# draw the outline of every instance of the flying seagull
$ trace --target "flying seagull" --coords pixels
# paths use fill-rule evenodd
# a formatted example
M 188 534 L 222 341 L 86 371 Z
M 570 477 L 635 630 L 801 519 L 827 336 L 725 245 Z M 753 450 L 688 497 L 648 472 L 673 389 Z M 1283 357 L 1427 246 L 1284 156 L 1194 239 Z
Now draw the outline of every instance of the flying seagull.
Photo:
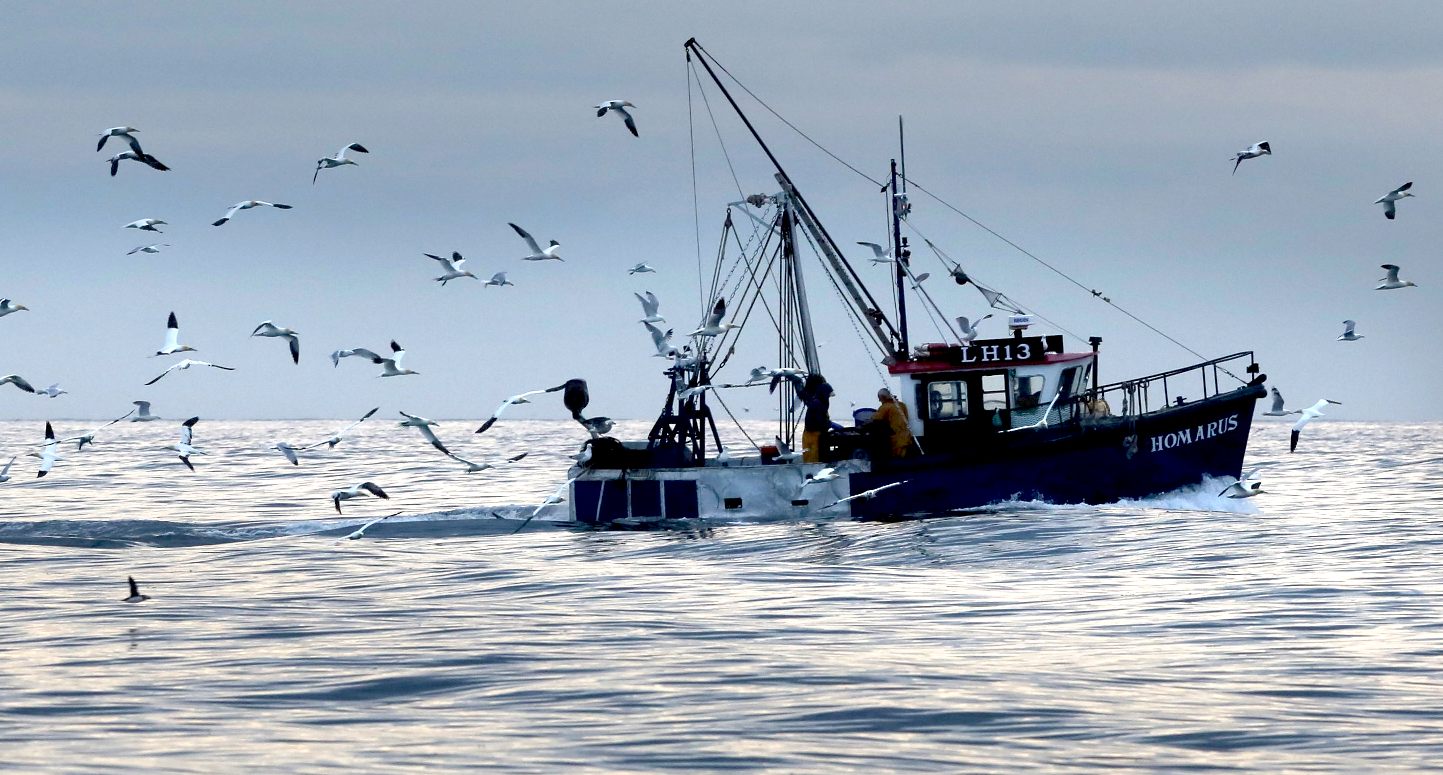
M 1343 320 L 1344 328 L 1343 333 L 1337 339 L 1337 341 L 1355 341 L 1365 337 L 1362 335 L 1357 335 L 1355 332 L 1356 323 L 1352 320 Z
M 1256 467 L 1244 473 L 1236 482 L 1231 484 L 1217 495 L 1237 499 L 1247 498 L 1266 493 L 1262 488 L 1262 482 L 1255 477 L 1262 467 Z
M 502 287 L 507 286 L 513 286 L 516 285 L 508 280 L 508 272 L 496 272 L 490 279 L 483 283 L 483 287 L 492 286 Z
M 245 200 L 234 205 L 228 210 L 224 216 L 212 224 L 214 226 L 220 226 L 224 224 L 240 211 L 260 207 L 271 207 L 284 210 L 292 209 L 291 205 L 285 204 L 273 203 L 260 200 Z
M 13 374 L 0 377 L 0 386 L 7 384 L 12 384 L 17 388 L 25 392 L 33 394 L 37 392 L 30 383 L 18 375 Z
M 132 417 L 131 422 L 147 422 L 164 419 L 156 415 L 150 413 L 151 401 L 133 401 L 134 405 L 138 408 L 134 417 Z
M 889 249 L 884 249 L 880 244 L 860 241 L 856 244 L 870 248 L 873 253 L 873 258 L 869 260 L 874 264 L 894 263 L 893 251 Z
M 474 433 L 483 433 L 491 427 L 511 405 L 531 403 L 529 397 L 555 391 L 556 389 L 548 389 L 527 391 L 507 398 L 495 409 L 491 415 Z
M 194 425 L 199 421 L 199 416 L 190 418 L 182 423 L 179 443 L 166 448 L 178 453 L 179 458 L 192 473 L 195 469 L 189 459 L 191 455 L 204 455 L 205 453 L 192 445 Z
M 469 277 L 473 279 L 478 279 L 473 273 L 460 269 L 465 260 L 459 252 L 453 252 L 452 256 L 448 258 L 431 254 L 423 254 L 438 262 L 443 268 L 442 276 L 433 278 L 443 286 L 451 280 L 463 277 Z
M 169 367 L 159 375 L 148 382 L 144 385 L 153 385 L 171 372 L 185 370 L 198 366 L 218 368 L 224 370 L 235 370 L 234 368 L 220 365 L 198 360 L 188 359 L 184 359 L 174 364 Z
M 328 448 L 332 449 L 345 438 L 348 433 L 376 413 L 380 407 L 375 407 L 369 411 L 356 421 L 350 424 L 323 441 L 309 445 L 303 449 L 310 449 L 321 446 L 323 444 L 328 445 Z
M 810 484 L 817 484 L 834 481 L 840 477 L 841 473 L 839 470 L 833 467 L 825 467 L 804 480 L 802 488 Z
M 1380 284 L 1373 290 L 1384 290 L 1399 289 L 1407 287 L 1417 287 L 1412 281 L 1399 281 L 1399 275 L 1400 267 L 1393 264 L 1385 264 L 1380 266 L 1388 272 L 1385 277 L 1379 280 Z
M 114 155 L 107 160 L 110 166 L 110 176 L 115 177 L 118 173 L 120 162 L 126 160 L 131 160 L 143 163 L 159 171 L 167 171 L 171 169 L 150 154 L 131 150 Z
M 9 472 L 15 461 L 18 457 L 18 455 L 12 457 L 0 471 L 0 483 L 8 482 L 11 478 Z
M 400 514 L 401 512 L 394 513 L 380 517 L 367 522 L 345 537 L 348 540 L 357 540 L 364 537 L 366 530 L 378 523 Z M 383 493 L 380 497 L 386 497 Z M 339 501 L 337 505 L 339 509 Z
M 333 502 L 337 513 L 342 513 L 341 501 L 364 496 L 368 494 L 383 499 L 390 499 L 388 495 L 376 484 L 368 480 L 354 485 L 348 488 L 334 491 L 330 493 L 330 498 Z
M 791 449 L 778 434 L 775 438 L 774 442 L 778 452 L 776 459 L 783 462 L 791 462 L 802 458 L 802 453 Z
M 669 329 L 664 333 L 657 327 L 649 322 L 642 322 L 651 336 L 656 351 L 653 357 L 674 357 L 680 354 L 679 350 L 670 343 L 673 330 Z
M 1265 416 L 1284 416 L 1292 414 L 1300 414 L 1302 410 L 1284 410 L 1284 399 L 1278 388 L 1274 387 L 1270 390 L 1272 402 L 1271 408 L 1262 414 Z
M 1323 409 L 1330 404 L 1341 406 L 1341 402 L 1325 399 L 1321 399 L 1312 406 L 1300 411 L 1301 417 L 1292 427 L 1290 443 L 1290 452 L 1295 451 L 1301 431 L 1313 418 L 1324 416 Z
M 702 327 L 692 332 L 687 336 L 695 336 L 714 337 L 741 326 L 730 323 L 722 324 L 721 322 L 726 312 L 726 306 L 724 298 L 718 298 L 713 306 Z
M 0 318 L 16 312 L 21 311 L 30 310 L 25 305 L 19 304 L 8 298 L 0 299 Z
M 1400 186 L 1376 200 L 1373 204 L 1383 204 L 1385 217 L 1390 220 L 1395 219 L 1396 213 L 1396 202 L 1403 198 L 1415 196 L 1407 191 L 1414 185 L 1411 181 Z
M 822 507 L 822 510 L 828 509 L 837 505 L 855 500 L 870 500 L 876 497 L 880 493 L 893 488 L 904 485 L 908 482 L 904 480 L 902 481 L 894 482 L 874 488 L 849 496 L 841 498 L 826 506 Z
M 151 245 L 140 246 L 128 251 L 126 255 L 132 255 L 138 252 L 142 253 L 153 254 L 159 253 L 162 247 L 170 247 L 171 245 L 167 243 L 156 243 Z
M 55 383 L 47 387 L 36 391 L 35 395 L 51 398 L 57 398 L 61 395 L 67 394 L 70 392 L 60 388 L 59 383 Z
M 439 425 L 435 421 L 401 411 L 400 415 L 406 418 L 398 424 L 404 427 L 415 427 L 429 443 L 444 454 L 450 455 L 450 452 L 430 428 Z
M 517 455 L 504 459 L 503 461 L 494 463 L 490 461 L 486 461 L 474 462 L 449 453 L 449 457 L 456 461 L 465 465 L 467 474 L 483 471 L 507 463 L 513 463 L 525 458 L 528 453 L 524 452 Z
M 300 350 L 299 333 L 291 329 L 273 325 L 272 321 L 267 320 L 259 324 L 253 331 L 251 336 L 274 337 L 287 339 L 292 359 L 295 364 L 299 363 Z
M 637 264 L 628 270 L 628 275 L 633 275 L 639 273 L 654 273 L 657 271 L 647 263 L 642 262 Z
M 150 596 L 142 594 L 139 592 L 137 583 L 133 577 L 128 577 L 129 596 L 120 602 L 137 603 L 151 599 Z
M 974 321 L 970 321 L 966 316 L 960 316 L 955 319 L 958 326 L 959 334 L 962 344 L 969 345 L 976 339 L 979 334 L 977 328 L 980 323 L 993 316 L 990 313 Z
M 357 165 L 355 161 L 346 157 L 347 150 L 363 153 L 370 153 L 367 149 L 358 143 L 352 143 L 340 149 L 336 154 L 317 160 L 313 181 L 314 185 L 321 169 L 330 169 L 345 165 Z
M 559 255 L 559 243 L 554 240 L 550 241 L 549 246 L 543 250 L 535 238 L 528 232 L 514 223 L 509 223 L 512 229 L 525 240 L 532 253 L 522 260 L 535 261 L 553 260 L 564 261 Z
M 146 231 L 161 233 L 157 226 L 160 225 L 167 225 L 166 221 L 150 218 L 144 218 L 127 224 L 122 228 L 133 228 Z
M 639 322 L 646 323 L 654 323 L 665 322 L 665 318 L 659 314 L 659 300 L 653 292 L 647 291 L 644 295 L 639 293 L 633 293 L 641 304 L 644 316 Z
M 1272 151 L 1268 142 L 1264 141 L 1254 144 L 1243 151 L 1236 153 L 1233 159 L 1235 162 L 1233 173 L 1234 175 L 1242 161 L 1259 157 L 1265 155 L 1271 155 Z
M 44 440 L 39 452 L 33 452 L 28 454 L 40 459 L 41 463 L 36 478 L 43 478 L 51 471 L 56 461 L 61 459 L 58 453 L 58 443 L 51 424 L 48 420 L 45 425 Z
M 153 355 L 157 356 L 168 355 L 181 352 L 192 352 L 197 350 L 189 345 L 180 345 L 179 340 L 178 320 L 173 310 L 168 316 L 166 333 L 163 346 Z
M 298 466 L 299 462 L 297 453 L 304 448 L 297 448 L 287 442 L 281 441 L 268 448 L 281 452 L 291 464 Z
M 337 350 L 330 355 L 334 364 L 338 366 L 340 359 L 351 356 L 362 357 L 370 360 L 374 363 L 384 367 L 380 377 L 415 375 L 420 373 L 407 368 L 401 368 L 399 365 L 406 351 L 393 339 L 390 343 L 392 358 L 386 358 L 367 349 L 361 348 Z
M 613 111 L 622 118 L 628 130 L 635 136 L 639 137 L 633 116 L 625 109 L 629 107 L 634 108 L 633 103 L 623 100 L 609 100 L 596 106 L 597 117 L 602 117 L 609 111 Z
M 96 150 L 98 152 L 102 150 L 110 137 L 115 137 L 128 143 L 133 152 L 138 153 L 142 153 L 141 147 L 134 135 L 140 130 L 127 126 L 113 127 L 99 134 L 99 140 Z

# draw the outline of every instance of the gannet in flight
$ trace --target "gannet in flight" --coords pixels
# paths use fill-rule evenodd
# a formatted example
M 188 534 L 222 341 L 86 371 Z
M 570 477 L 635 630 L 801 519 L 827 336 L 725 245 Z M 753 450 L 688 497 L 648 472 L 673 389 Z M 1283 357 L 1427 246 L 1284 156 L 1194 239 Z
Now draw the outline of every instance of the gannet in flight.
M 272 321 L 267 320 L 259 324 L 253 331 L 251 336 L 274 337 L 285 338 L 288 342 L 289 350 L 294 363 L 298 365 L 300 353 L 299 333 L 291 329 L 273 325 Z
M 639 293 L 633 293 L 641 304 L 644 316 L 639 322 L 646 323 L 654 323 L 665 322 L 665 318 L 659 314 L 659 300 L 653 292 L 647 291 L 644 295 Z
M 1247 498 L 1266 493 L 1262 488 L 1262 482 L 1254 478 L 1261 469 L 1260 465 L 1248 471 L 1235 482 L 1231 484 L 1217 495 L 1237 499 Z
M 133 577 L 128 577 L 129 596 L 120 602 L 137 603 L 151 599 L 150 596 L 139 593 L 137 584 Z
M 1362 335 L 1357 335 L 1355 332 L 1356 323 L 1352 320 L 1343 320 L 1344 328 L 1343 333 L 1337 339 L 1337 341 L 1355 341 L 1365 337 Z
M 423 254 L 441 264 L 443 275 L 433 279 L 444 286 L 451 280 L 463 277 L 469 277 L 473 279 L 478 279 L 473 273 L 460 269 L 465 260 L 459 252 L 453 252 L 452 257 L 448 258 L 431 254 Z
M 156 415 L 151 414 L 150 410 L 151 402 L 137 400 L 132 403 L 138 408 L 136 415 L 132 417 L 131 422 L 147 422 L 164 419 Z
M 528 453 L 524 452 L 495 463 L 487 461 L 474 462 L 460 457 L 454 454 L 447 454 L 454 460 L 465 465 L 468 474 L 482 471 L 508 463 L 514 463 L 524 458 Z
M 152 218 L 144 218 L 127 224 L 122 228 L 133 228 L 141 230 L 162 233 L 157 227 L 159 225 L 169 225 L 165 221 Z
M 513 286 L 516 285 L 508 280 L 508 272 L 496 272 L 490 279 L 483 283 L 483 287 L 492 286 L 502 287 L 507 286 Z
M 351 423 L 325 440 L 307 446 L 303 449 L 311 449 L 325 444 L 332 449 L 345 438 L 348 433 L 376 413 L 380 407 L 375 407 L 369 411 L 356 421 Z
M 1265 416 L 1285 416 L 1293 414 L 1300 414 L 1302 410 L 1284 410 L 1284 399 L 1281 393 L 1276 387 L 1272 387 L 1270 392 L 1272 401 L 1270 409 L 1262 414 Z
M 285 204 L 273 203 L 260 200 L 245 200 L 232 206 L 221 219 L 213 222 L 212 226 L 220 226 L 224 224 L 240 211 L 260 207 L 271 207 L 284 210 L 292 209 L 291 205 Z
M 531 403 L 529 397 L 559 390 L 561 387 L 548 389 L 527 391 L 507 398 L 496 408 L 490 416 L 474 433 L 483 433 L 491 427 L 510 406 L 514 405 Z
M 822 510 L 828 509 L 837 505 L 855 500 L 870 500 L 876 497 L 880 493 L 893 488 L 904 485 L 908 482 L 904 480 L 902 481 L 894 482 L 874 488 L 849 496 L 841 498 L 826 506 L 822 507 Z
M 55 383 L 45 388 L 35 391 L 35 395 L 51 398 L 55 398 L 70 392 L 60 388 L 59 383 Z
M 373 482 L 366 481 L 354 485 L 348 488 L 331 492 L 329 497 L 333 502 L 337 513 L 342 513 L 340 502 L 369 494 L 382 499 L 389 499 L 389 495 Z
M 297 448 L 283 441 L 276 443 L 268 448 L 281 452 L 291 464 L 298 466 L 299 462 L 297 453 L 306 448 Z
M 159 171 L 167 171 L 171 169 L 150 154 L 131 150 L 114 155 L 107 160 L 110 166 L 110 175 L 113 177 L 117 175 L 121 160 L 131 160 L 143 163 Z
M 979 334 L 977 327 L 981 322 L 991 317 L 991 313 L 979 318 L 975 321 L 971 321 L 965 316 L 960 316 L 955 319 L 958 326 L 959 335 L 962 344 L 969 345 L 976 339 Z
M 857 244 L 870 248 L 874 256 L 869 260 L 874 264 L 895 263 L 892 249 L 885 248 L 877 243 L 858 241 Z
M 145 384 L 148 386 L 154 384 L 173 371 L 186 370 L 196 366 L 211 367 L 226 370 L 235 370 L 234 368 L 220 365 L 198 360 L 184 359 L 174 364 L 169 367 L 159 375 Z
M 439 425 L 435 421 L 401 411 L 400 415 L 406 418 L 398 424 L 404 427 L 415 427 L 423 437 L 435 448 L 449 456 L 450 452 L 430 428 Z
M 732 323 L 722 324 L 721 322 L 726 312 L 726 306 L 724 298 L 718 298 L 702 327 L 692 332 L 687 336 L 697 336 L 712 337 L 740 327 Z
M 652 323 L 643 321 L 644 326 L 651 336 L 653 344 L 656 350 L 653 357 L 675 357 L 681 353 L 678 349 L 669 342 L 674 329 L 669 329 L 664 333 Z
M 33 394 L 37 392 L 29 382 L 18 375 L 13 374 L 0 377 L 0 386 L 7 384 L 12 384 L 17 388 L 25 392 Z
M 813 474 L 804 481 L 802 485 L 803 488 L 810 484 L 819 484 L 833 481 L 839 478 L 842 473 L 834 467 L 826 467 Z
M 8 298 L 0 299 L 0 318 L 19 311 L 30 310 L 25 305 L 19 304 Z
M 633 275 L 639 273 L 654 273 L 657 271 L 647 263 L 642 262 L 635 265 L 628 271 L 628 275 Z
M 340 358 L 354 356 L 366 358 L 376 364 L 384 366 L 380 377 L 387 377 L 420 374 L 410 369 L 400 367 L 400 363 L 405 354 L 405 350 L 396 342 L 392 339 L 390 346 L 393 354 L 391 358 L 385 358 L 365 348 L 360 348 L 334 351 L 331 356 L 334 364 L 338 365 Z
M 45 426 L 44 441 L 39 452 L 33 452 L 28 454 L 40 459 L 40 466 L 36 478 L 43 478 L 51 471 L 56 461 L 62 458 L 58 455 L 58 443 L 51 424 L 48 420 Z
M 156 254 L 160 252 L 160 248 L 165 247 L 170 247 L 170 243 L 156 243 L 134 248 L 125 255 L 132 255 L 138 252 L 150 254 Z
M 110 137 L 116 137 L 128 143 L 132 151 L 136 153 L 141 153 L 143 152 L 138 141 L 133 135 L 140 130 L 127 126 L 121 127 L 113 127 L 99 134 L 99 140 L 96 150 L 98 152 L 102 150 Z
M 1295 451 L 1301 431 L 1313 418 L 1324 416 L 1323 410 L 1328 404 L 1341 405 L 1341 402 L 1321 398 L 1316 404 L 1301 411 L 1301 417 L 1292 427 L 1290 443 L 1290 452 Z
M 180 459 L 191 472 L 195 470 L 189 459 L 191 455 L 202 455 L 207 454 L 192 445 L 194 425 L 198 422 L 199 416 L 190 418 L 182 423 L 179 443 L 165 448 L 176 451 Z
M 1233 174 L 1235 174 L 1239 165 L 1244 160 L 1256 158 L 1265 155 L 1271 155 L 1272 151 L 1268 142 L 1265 141 L 1254 144 L 1243 151 L 1236 153 L 1233 159 L 1235 163 Z
M 365 535 L 366 530 L 378 523 L 386 520 L 393 516 L 398 516 L 401 512 L 392 513 L 372 520 L 363 524 L 357 529 L 345 537 L 348 540 L 357 540 L 361 538 Z M 339 502 L 337 502 L 338 509 L 339 511 Z
M 532 253 L 522 259 L 532 261 L 555 260 L 564 260 L 559 255 L 559 243 L 554 240 L 550 241 L 549 246 L 543 250 L 532 235 L 514 223 L 509 223 L 512 229 L 525 240 Z
M 362 153 L 370 153 L 367 149 L 358 143 L 352 143 L 340 149 L 336 154 L 318 160 L 313 177 L 313 186 L 321 169 L 330 169 L 345 165 L 357 165 L 355 161 L 346 157 L 346 151 L 350 150 Z
M 630 107 L 635 107 L 631 102 L 624 100 L 608 100 L 596 106 L 597 117 L 602 117 L 609 111 L 613 111 L 622 118 L 627 128 L 634 136 L 639 137 L 633 116 L 625 108 Z
M 1393 264 L 1385 264 L 1380 266 L 1388 272 L 1385 277 L 1379 280 L 1380 284 L 1373 290 L 1383 290 L 1398 289 L 1408 287 L 1416 287 L 1412 281 L 1399 281 L 1399 275 L 1400 267 Z
M 163 346 L 153 355 L 160 356 L 183 352 L 197 351 L 192 346 L 179 344 L 179 335 L 178 320 L 173 310 L 168 317 L 166 334 Z
M 1374 201 L 1375 204 L 1383 204 L 1385 217 L 1390 220 L 1395 219 L 1396 213 L 1396 202 L 1403 198 L 1415 196 L 1407 192 L 1413 184 L 1411 181 L 1402 185 Z
M 18 457 L 18 455 L 14 455 L 0 471 L 0 483 L 8 482 L 11 478 L 9 473 L 13 464 Z

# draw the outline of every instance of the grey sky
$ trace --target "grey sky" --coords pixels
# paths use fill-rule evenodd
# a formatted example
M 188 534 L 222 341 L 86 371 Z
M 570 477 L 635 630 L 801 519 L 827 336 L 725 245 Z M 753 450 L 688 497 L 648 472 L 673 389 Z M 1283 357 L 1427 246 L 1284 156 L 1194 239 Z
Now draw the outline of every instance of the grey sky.
M 1204 354 L 1254 349 L 1271 379 L 1299 406 L 1324 396 L 1344 401 L 1340 419 L 1440 419 L 1435 386 L 1443 361 L 1432 335 L 1443 326 L 1439 245 L 1443 122 L 1443 11 L 1433 4 L 843 3 L 818 13 L 810 4 L 438 4 L 260 4 L 20 5 L 9 10 L 0 61 L 0 188 L 5 204 L 0 292 L 34 309 L 0 319 L 1 370 L 73 391 L 52 402 L 0 387 L 0 416 L 22 418 L 116 415 L 144 397 L 164 416 L 261 417 L 350 416 L 377 403 L 437 417 L 485 415 L 502 396 L 580 375 L 590 380 L 598 413 L 646 417 L 664 397 L 631 290 L 654 289 L 679 330 L 698 318 L 683 41 L 693 35 L 771 105 L 843 157 L 878 177 L 895 151 L 895 116 L 906 115 L 911 177 Z M 1107 381 L 1185 365 L 1194 359 L 921 196 L 912 222 L 976 274 L 1081 335 L 1103 335 Z M 753 107 L 751 114 L 840 242 L 886 240 L 876 191 Z M 815 291 L 825 366 L 842 398 L 866 402 L 878 380 L 828 293 Z M 737 196 L 700 102 L 696 104 L 703 255 L 712 255 L 725 203 Z M 202 357 L 240 370 L 182 373 L 142 388 L 167 363 L 151 358 L 171 308 Z M 94 133 L 120 123 L 139 127 L 145 148 L 175 169 L 163 174 L 132 164 L 110 179 Z M 383 347 L 389 337 L 403 342 L 420 377 L 378 380 L 358 361 L 333 370 L 324 355 L 336 347 Z M 500 290 L 465 281 L 438 288 L 426 253 L 462 251 L 478 274 L 508 269 L 517 287 Z M 769 170 L 712 95 L 746 193 L 773 191 Z M 528 265 L 507 220 L 562 243 L 566 264 Z M 292 367 L 280 342 L 245 337 L 264 318 L 303 332 L 303 363 Z M 374 152 L 309 184 L 314 160 L 356 140 Z M 635 101 L 640 140 L 589 107 L 612 96 Z M 220 229 L 209 226 L 231 203 L 252 197 L 295 204 L 293 211 L 251 210 Z M 982 311 L 974 291 L 933 283 L 952 315 Z M 1418 181 L 1393 223 L 1371 201 L 1405 180 Z M 1422 287 L 1385 293 L 1370 290 L 1389 261 Z M 1266 138 L 1276 152 L 1229 175 L 1231 153 Z M 775 348 L 755 329 L 737 365 L 772 364 Z M 146 216 L 173 224 L 154 239 L 120 226 Z M 1343 318 L 1357 319 L 1363 342 L 1334 343 Z M 150 240 L 175 244 L 157 257 L 124 254 Z M 624 269 L 644 259 L 661 273 L 629 279 Z M 858 267 L 880 294 L 883 270 Z

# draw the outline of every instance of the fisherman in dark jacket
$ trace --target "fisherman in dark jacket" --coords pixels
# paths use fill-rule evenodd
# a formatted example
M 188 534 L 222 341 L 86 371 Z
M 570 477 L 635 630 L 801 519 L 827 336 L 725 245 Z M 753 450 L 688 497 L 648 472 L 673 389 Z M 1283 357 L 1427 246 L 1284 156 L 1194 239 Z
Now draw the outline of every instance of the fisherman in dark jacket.
M 830 399 L 834 391 L 821 374 L 809 374 L 798 394 L 806 408 L 803 427 L 803 462 L 821 463 L 822 435 L 830 429 L 832 424 L 829 414 Z

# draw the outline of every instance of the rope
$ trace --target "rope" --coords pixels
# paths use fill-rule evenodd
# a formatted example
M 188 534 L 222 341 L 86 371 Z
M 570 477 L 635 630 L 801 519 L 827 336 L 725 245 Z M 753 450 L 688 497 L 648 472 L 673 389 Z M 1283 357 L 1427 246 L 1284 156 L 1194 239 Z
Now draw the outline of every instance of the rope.
M 699 197 L 697 182 L 695 140 L 692 99 L 692 80 L 695 68 L 688 53 L 687 60 L 687 94 L 689 137 L 689 151 L 691 167 L 691 176 L 694 216 L 694 240 L 696 253 L 699 303 L 705 310 L 706 304 L 702 282 L 703 272 L 703 266 L 700 244 Z

